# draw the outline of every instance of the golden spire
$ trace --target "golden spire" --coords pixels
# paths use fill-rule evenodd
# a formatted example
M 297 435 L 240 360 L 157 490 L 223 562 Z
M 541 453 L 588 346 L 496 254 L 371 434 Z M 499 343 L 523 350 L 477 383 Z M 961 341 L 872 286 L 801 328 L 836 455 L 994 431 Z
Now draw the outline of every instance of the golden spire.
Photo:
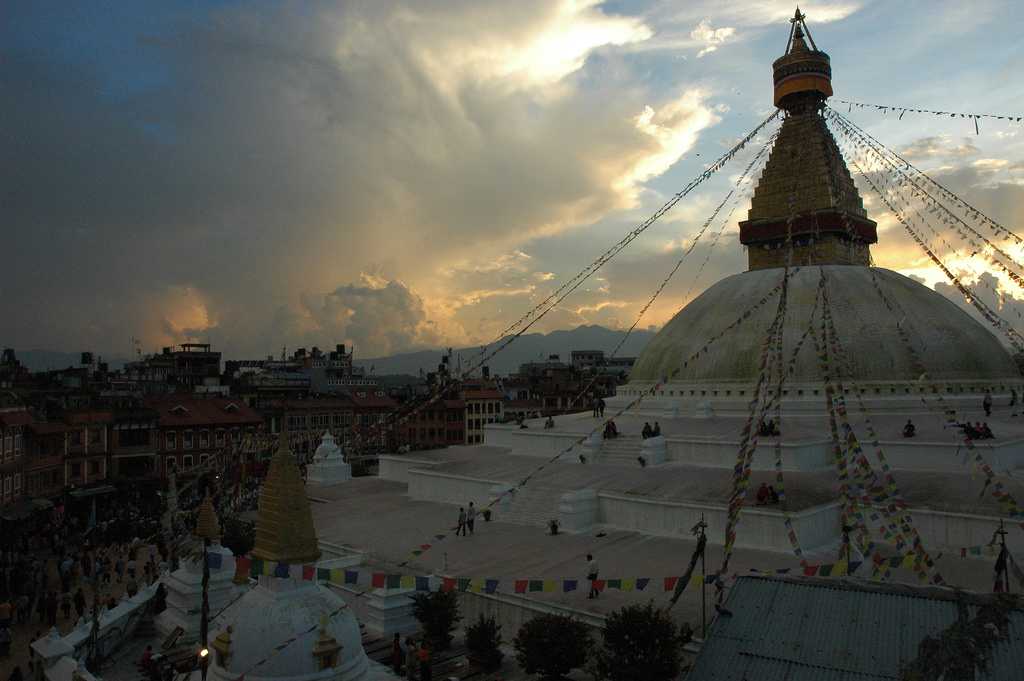
M 221 530 L 216 512 L 208 489 L 207 493 L 200 505 L 194 534 L 198 537 L 213 542 L 219 541 L 221 536 Z
M 309 503 L 305 494 L 304 483 L 294 457 L 289 448 L 289 436 L 287 426 L 287 416 L 283 416 L 277 451 L 271 460 L 269 471 L 260 492 L 255 544 L 252 556 L 260 559 L 295 564 L 318 560 L 320 552 Z

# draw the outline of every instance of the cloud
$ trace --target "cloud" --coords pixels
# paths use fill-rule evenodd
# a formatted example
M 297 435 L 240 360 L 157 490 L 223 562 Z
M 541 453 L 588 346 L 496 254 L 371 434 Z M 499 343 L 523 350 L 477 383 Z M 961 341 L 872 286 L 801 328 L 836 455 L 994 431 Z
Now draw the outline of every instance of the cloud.
M 919 138 L 900 149 L 900 154 L 911 160 L 934 158 L 960 158 L 980 154 L 979 148 L 972 143 L 969 138 L 963 138 L 960 144 L 955 144 L 950 135 L 940 135 Z
M 730 27 L 712 28 L 711 24 L 709 19 L 705 18 L 691 31 L 689 38 L 705 46 L 696 54 L 698 58 L 702 57 L 718 49 L 718 47 L 735 34 L 735 27 Z
M 717 121 L 707 89 L 686 85 L 655 91 L 635 82 L 629 69 L 602 70 L 621 48 L 647 41 L 653 32 L 642 19 L 614 13 L 597 1 L 452 2 L 429 5 L 385 0 L 373 3 L 310 3 L 300 12 L 270 4 L 204 8 L 200 18 L 166 14 L 143 25 L 119 14 L 128 9 L 105 5 L 94 23 L 108 32 L 94 38 L 100 58 L 67 61 L 39 46 L 6 51 L 0 61 L 0 85 L 7 95 L 0 178 L 14 257 L 0 280 L 0 313 L 11 325 L 7 342 L 21 346 L 107 349 L 118 336 L 139 335 L 148 349 L 204 333 L 228 353 L 255 355 L 317 335 L 346 334 L 356 343 L 396 349 L 428 342 L 433 332 L 484 337 L 562 271 L 550 262 L 527 266 L 519 256 L 532 241 L 587 226 L 636 205 L 646 183 L 669 169 Z M 30 36 L 54 26 L 26 5 L 11 21 L 13 33 Z M 403 311 L 377 320 L 398 325 L 397 331 L 371 334 L 369 300 Z M 186 304 L 167 291 L 189 291 Z

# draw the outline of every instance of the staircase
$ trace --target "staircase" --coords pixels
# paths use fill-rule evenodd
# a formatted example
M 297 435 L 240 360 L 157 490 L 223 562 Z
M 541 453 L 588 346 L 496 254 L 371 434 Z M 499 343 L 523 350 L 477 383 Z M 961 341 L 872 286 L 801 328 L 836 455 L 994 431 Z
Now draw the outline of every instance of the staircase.
M 613 465 L 623 465 L 635 467 L 639 466 L 638 457 L 642 455 L 642 440 L 635 437 L 622 437 L 603 441 L 601 452 L 598 463 Z
M 559 517 L 558 507 L 564 490 L 540 487 L 532 485 L 526 485 L 516 491 L 506 510 L 502 508 L 502 502 L 495 507 L 493 520 L 497 521 L 523 525 L 540 526 L 547 526 L 548 521 Z

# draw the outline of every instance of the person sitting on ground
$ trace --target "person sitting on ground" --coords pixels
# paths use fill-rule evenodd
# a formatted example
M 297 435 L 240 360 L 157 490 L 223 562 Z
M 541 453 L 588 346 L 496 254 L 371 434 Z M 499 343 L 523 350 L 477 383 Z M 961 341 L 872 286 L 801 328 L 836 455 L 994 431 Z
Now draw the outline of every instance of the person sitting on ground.
M 607 439 L 613 439 L 617 437 L 619 433 L 615 424 L 613 420 L 609 420 L 606 425 L 604 432 L 604 437 Z
M 646 439 L 651 437 L 652 429 L 649 422 L 645 422 L 645 423 L 642 429 L 642 439 Z
M 778 504 L 780 501 L 779 495 L 773 486 L 769 486 L 768 491 L 769 489 L 769 502 L 772 504 Z
M 148 671 L 153 663 L 153 650 L 151 645 L 147 645 L 144 652 L 139 660 L 138 667 L 144 671 Z
M 757 492 L 756 497 L 756 501 L 757 505 L 766 505 L 770 498 L 770 492 L 767 483 L 762 483 Z
M 956 423 L 957 427 L 961 429 L 964 436 L 970 439 L 977 439 L 978 434 L 970 423 L 971 422 L 966 422 L 962 423 Z
M 652 429 L 651 437 L 657 437 L 661 436 L 660 424 L 656 421 Z
M 544 428 L 547 429 L 553 429 L 555 426 L 553 416 L 549 415 L 546 421 L 545 420 Z
M 982 439 L 993 439 L 994 435 L 987 423 L 988 422 L 984 422 L 981 427 L 981 435 Z
M 909 418 L 903 429 L 903 437 L 908 438 L 915 437 L 916 431 L 916 427 Z

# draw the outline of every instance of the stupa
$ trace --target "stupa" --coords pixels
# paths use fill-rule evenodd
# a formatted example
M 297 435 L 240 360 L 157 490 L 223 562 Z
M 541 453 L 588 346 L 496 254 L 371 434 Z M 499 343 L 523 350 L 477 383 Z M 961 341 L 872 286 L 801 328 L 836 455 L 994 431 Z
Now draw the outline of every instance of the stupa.
M 351 479 L 351 466 L 344 460 L 341 449 L 337 444 L 335 438 L 328 430 L 322 437 L 321 443 L 316 449 L 313 461 L 307 468 L 307 481 L 312 484 L 327 486 L 338 484 Z
M 326 585 L 302 579 L 302 565 L 315 563 L 321 554 L 309 504 L 298 467 L 288 444 L 288 431 L 284 429 L 260 494 L 253 558 L 291 565 L 289 577 L 260 575 L 256 585 L 215 621 L 209 644 L 213 658 L 209 671 L 212 678 L 233 681 L 238 678 L 316 681 L 360 681 L 381 676 L 372 670 L 362 645 L 359 625 L 351 609 L 340 596 Z
M 871 399 L 881 399 L 887 408 L 920 409 L 920 393 L 939 391 L 948 402 L 980 403 L 982 393 L 1008 396 L 1022 381 L 1014 360 L 994 335 L 944 296 L 897 272 L 871 266 L 870 246 L 878 240 L 876 225 L 870 218 L 821 111 L 832 94 L 830 57 L 814 44 L 801 13 L 797 9 L 784 55 L 774 62 L 774 104 L 786 112 L 780 132 L 754 192 L 747 219 L 740 223 L 740 241 L 747 249 L 748 271 L 722 279 L 683 308 L 652 340 L 636 362 L 629 385 L 620 394 L 630 400 L 668 376 L 666 383 L 643 408 L 657 411 L 671 405 L 689 412 L 698 404 L 710 404 L 714 412 L 745 409 L 757 377 L 762 345 L 777 309 L 774 301 L 755 310 L 749 319 L 713 343 L 697 361 L 686 361 L 710 339 L 715 338 L 742 312 L 780 283 L 785 264 L 792 264 L 784 329 L 784 347 L 793 348 L 808 326 L 823 270 L 827 281 L 838 334 L 851 365 L 849 374 Z M 797 359 L 783 402 L 788 409 L 823 409 L 821 370 L 814 351 L 803 351 Z
M 211 497 L 207 494 L 200 506 L 194 531 L 195 541 L 189 556 L 178 570 L 162 577 L 162 582 L 167 590 L 166 609 L 155 618 L 155 626 L 164 637 L 169 636 L 178 626 L 182 628 L 181 643 L 198 640 L 199 630 L 199 616 L 202 600 L 202 543 L 208 540 L 207 554 L 220 556 L 221 569 L 211 572 L 209 588 L 209 600 L 211 611 L 216 612 L 228 604 L 238 593 L 238 588 L 232 581 L 235 570 L 235 558 L 231 550 L 220 544 L 221 530 Z

